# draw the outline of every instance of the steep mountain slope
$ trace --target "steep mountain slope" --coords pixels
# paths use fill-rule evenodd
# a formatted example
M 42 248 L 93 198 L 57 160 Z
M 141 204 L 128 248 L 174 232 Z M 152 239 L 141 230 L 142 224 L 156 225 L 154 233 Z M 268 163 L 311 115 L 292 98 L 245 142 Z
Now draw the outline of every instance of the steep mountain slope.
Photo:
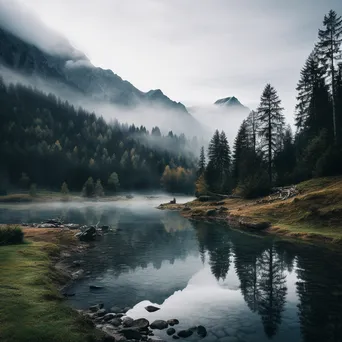
M 95 100 L 104 101 L 123 106 L 134 107 L 141 105 L 149 105 L 162 106 L 166 109 L 175 111 L 189 116 L 185 107 L 180 103 L 173 101 L 163 94 L 161 90 L 152 90 L 146 93 L 141 91 L 111 71 L 94 67 L 84 54 L 74 49 L 71 53 L 67 53 L 59 55 L 54 54 L 50 54 L 27 42 L 0 27 L 0 63 L 11 69 L 18 71 L 27 75 L 33 75 L 52 80 L 70 86 L 75 90 L 85 95 L 90 96 Z

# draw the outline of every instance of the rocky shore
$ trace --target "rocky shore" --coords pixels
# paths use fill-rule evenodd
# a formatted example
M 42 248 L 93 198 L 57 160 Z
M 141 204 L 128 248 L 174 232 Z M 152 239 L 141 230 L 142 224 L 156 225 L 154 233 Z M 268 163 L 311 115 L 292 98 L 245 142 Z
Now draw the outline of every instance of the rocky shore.
M 95 328 L 101 330 L 105 335 L 104 341 L 109 342 L 114 342 L 118 341 L 127 342 L 145 341 L 152 342 L 162 342 L 164 341 L 161 335 L 166 335 L 171 337 L 176 340 L 186 338 L 195 335 L 199 339 L 204 339 L 207 335 L 207 331 L 205 327 L 201 326 L 191 327 L 185 330 L 176 330 L 176 328 L 179 323 L 178 319 L 172 318 L 166 321 L 162 320 L 156 320 L 150 323 L 146 318 L 133 319 L 126 314 L 130 308 L 121 309 L 118 307 L 113 307 L 109 310 L 105 309 L 103 304 L 99 304 L 90 307 L 88 310 L 82 311 L 78 311 L 81 315 L 88 319 L 94 324 Z M 160 308 L 153 306 L 148 306 L 144 308 L 149 312 L 154 312 L 160 310 Z

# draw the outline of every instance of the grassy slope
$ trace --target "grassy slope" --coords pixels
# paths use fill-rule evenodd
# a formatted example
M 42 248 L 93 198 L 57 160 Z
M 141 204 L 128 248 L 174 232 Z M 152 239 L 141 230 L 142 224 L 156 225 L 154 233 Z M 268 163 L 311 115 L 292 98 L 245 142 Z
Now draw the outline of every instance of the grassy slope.
M 0 247 L 0 341 L 5 342 L 57 342 L 64 341 L 69 342 L 94 341 L 92 327 L 80 318 L 74 311 L 63 303 L 57 287 L 66 281 L 66 276 L 53 267 L 52 259 L 60 253 L 60 244 L 74 243 L 70 237 L 56 229 L 47 231 L 43 229 L 35 230 L 28 229 L 26 235 L 32 240 L 22 245 L 6 246 Z
M 224 204 L 210 203 L 204 203 L 197 201 L 186 204 L 191 210 L 182 211 L 184 216 L 194 218 L 204 218 L 208 209 L 224 207 L 228 210 L 217 215 L 216 219 L 235 221 L 241 225 L 240 223 L 261 223 L 265 222 L 270 224 L 269 232 L 300 238 L 326 240 L 330 242 L 342 242 L 342 177 L 330 177 L 310 180 L 296 185 L 301 194 L 297 196 L 284 201 L 280 200 L 270 203 L 258 203 L 252 200 L 232 199 L 223 200 Z M 184 210 L 184 205 L 166 205 L 161 208 L 180 210 Z

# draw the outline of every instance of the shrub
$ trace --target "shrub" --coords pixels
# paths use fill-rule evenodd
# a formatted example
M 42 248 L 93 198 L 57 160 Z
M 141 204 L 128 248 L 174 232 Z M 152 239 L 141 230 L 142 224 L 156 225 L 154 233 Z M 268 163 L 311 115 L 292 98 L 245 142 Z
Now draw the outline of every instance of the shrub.
M 242 182 L 238 185 L 238 190 L 237 188 L 236 193 L 244 197 L 245 198 L 254 198 L 264 196 L 270 193 L 271 188 L 268 175 L 266 171 L 262 170 L 260 170 L 260 171 L 248 177 Z
M 5 227 L 0 227 L 0 246 L 7 245 L 19 244 L 23 243 L 23 239 L 24 235 L 21 229 L 22 228 L 17 227 L 7 226 Z

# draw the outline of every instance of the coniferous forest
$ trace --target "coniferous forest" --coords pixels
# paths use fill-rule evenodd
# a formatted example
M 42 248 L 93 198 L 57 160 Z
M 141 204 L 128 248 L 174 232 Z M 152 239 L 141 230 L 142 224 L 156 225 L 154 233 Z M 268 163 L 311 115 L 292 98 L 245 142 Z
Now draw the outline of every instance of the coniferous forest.
M 46 95 L 34 89 L 18 85 L 7 86 L 0 79 L 0 96 L 1 110 L 0 121 L 1 191 L 5 193 L 12 188 L 26 190 L 35 186 L 59 191 L 62 186 L 62 192 L 84 190 L 85 196 L 102 195 L 104 190 L 109 193 L 124 190 L 160 189 L 161 183 L 167 190 L 194 193 L 194 176 L 192 172 L 195 158 L 189 151 L 196 149 L 196 138 L 189 142 L 184 135 L 177 136 L 171 132 L 166 136 L 162 136 L 158 126 L 149 133 L 145 127 L 138 127 L 119 124 L 116 120 L 109 124 L 102 118 L 86 112 L 58 99 L 53 95 Z
M 271 84 L 267 84 L 262 92 L 258 108 L 250 113 L 247 119 L 243 121 L 235 139 L 232 154 L 224 132 L 216 131 L 209 144 L 208 153 L 208 163 L 205 162 L 205 155 L 201 154 L 198 169 L 199 176 L 196 185 L 197 194 L 205 194 L 209 192 L 218 192 L 225 193 L 233 191 L 245 197 L 254 197 L 267 194 L 272 186 L 280 186 L 292 184 L 315 177 L 330 176 L 342 174 L 342 53 L 341 45 L 342 41 L 342 19 L 335 11 L 331 11 L 324 17 L 323 26 L 319 31 L 317 43 L 308 57 L 301 71 L 297 87 L 297 103 L 295 113 L 295 132 L 286 124 L 280 96 Z

